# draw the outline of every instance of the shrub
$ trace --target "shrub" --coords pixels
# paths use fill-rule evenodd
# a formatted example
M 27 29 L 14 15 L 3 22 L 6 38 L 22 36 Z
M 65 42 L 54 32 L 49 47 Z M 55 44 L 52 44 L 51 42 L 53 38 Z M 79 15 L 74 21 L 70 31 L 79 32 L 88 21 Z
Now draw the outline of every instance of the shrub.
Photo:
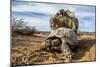
M 23 22 L 25 21 L 22 19 L 18 19 L 20 20 L 16 19 L 18 18 L 12 17 L 11 22 L 11 29 L 12 35 L 20 34 L 21 35 L 33 35 L 34 34 L 36 30 L 34 26 L 33 27 L 27 26 L 27 22 Z

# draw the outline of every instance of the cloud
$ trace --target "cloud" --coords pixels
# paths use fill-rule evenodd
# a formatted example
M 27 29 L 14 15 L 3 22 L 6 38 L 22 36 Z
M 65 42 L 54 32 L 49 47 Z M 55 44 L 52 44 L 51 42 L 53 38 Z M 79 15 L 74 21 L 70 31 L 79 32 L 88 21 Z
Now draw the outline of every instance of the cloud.
M 13 4 L 12 9 L 13 12 L 30 12 L 31 14 L 31 12 L 43 14 L 48 15 L 53 15 L 60 9 L 68 9 L 66 8 L 71 9 L 73 9 L 74 10 L 77 17 L 81 17 L 90 16 L 95 16 L 95 12 L 94 14 L 95 10 L 94 11 L 95 7 L 87 6 L 81 6 L 77 5 L 79 6 L 75 5 L 70 5 L 56 4 L 52 4 L 40 3 L 36 3 L 32 2 L 34 3 L 30 2 L 17 2 Z M 17 7 L 16 5 L 17 3 Z
M 51 14 L 55 12 L 57 10 L 53 8 L 48 6 L 47 4 L 41 4 L 43 3 L 37 4 L 30 3 L 26 4 L 24 2 L 24 4 L 16 6 L 12 6 L 12 11 L 15 12 L 15 11 L 18 12 L 34 12 L 47 14 Z M 48 7 L 49 7 L 49 8 L 48 9 Z
M 38 27 L 38 29 L 42 29 L 41 26 L 42 27 L 46 27 L 42 30 L 46 29 L 44 30 L 50 30 L 49 24 L 49 20 L 51 16 L 55 14 L 59 9 L 73 9 L 75 12 L 75 14 L 79 21 L 80 27 L 79 25 L 80 30 L 85 31 L 95 31 L 95 8 L 94 6 L 90 6 L 74 5 L 58 4 L 42 3 L 26 2 L 21 2 L 17 1 L 19 2 L 13 2 L 12 9 L 12 15 L 16 16 L 20 18 L 22 17 L 26 20 L 25 21 L 29 22 L 29 25 L 34 25 Z M 91 30 L 89 29 L 90 27 L 91 29 Z
M 45 3 L 41 3 L 27 2 L 12 2 L 14 3 L 12 7 L 12 11 L 21 12 L 35 12 L 49 14 L 54 14 L 60 9 L 71 9 L 77 11 L 78 10 L 79 12 L 79 9 L 76 8 L 83 8 L 79 6 L 74 5 L 70 5 L 60 4 L 53 4 L 47 3 L 49 4 Z M 84 8 L 85 8 L 87 7 L 82 7 Z

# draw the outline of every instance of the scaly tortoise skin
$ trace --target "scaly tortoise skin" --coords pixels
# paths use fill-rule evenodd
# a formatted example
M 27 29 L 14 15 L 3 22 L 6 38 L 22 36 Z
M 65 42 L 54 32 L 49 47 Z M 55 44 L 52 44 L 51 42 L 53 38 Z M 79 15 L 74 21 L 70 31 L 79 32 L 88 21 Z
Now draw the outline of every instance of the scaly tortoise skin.
M 77 37 L 76 35 L 75 32 L 73 32 L 73 30 L 67 28 L 61 27 L 51 32 L 50 35 L 48 37 L 42 44 L 42 46 L 44 46 L 45 48 L 48 48 L 50 51 L 51 49 L 57 49 L 59 50 L 66 55 L 66 57 L 68 57 L 71 60 L 72 57 L 72 51 L 70 50 L 76 46 L 78 46 L 78 40 L 77 40 Z M 59 42 L 59 41 L 61 41 Z M 53 41 L 54 40 L 54 41 Z M 53 42 L 53 43 L 52 43 Z M 57 43 L 57 44 L 56 43 Z M 60 44 L 59 44 L 60 43 Z M 56 45 L 56 46 L 55 46 Z

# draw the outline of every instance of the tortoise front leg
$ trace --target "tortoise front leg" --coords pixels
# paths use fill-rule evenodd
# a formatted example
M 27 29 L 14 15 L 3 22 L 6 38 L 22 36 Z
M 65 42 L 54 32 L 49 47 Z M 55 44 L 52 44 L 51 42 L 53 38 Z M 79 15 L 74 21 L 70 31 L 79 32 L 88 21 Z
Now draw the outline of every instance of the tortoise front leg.
M 66 58 L 68 58 L 71 63 L 72 58 L 72 54 L 71 50 L 67 44 L 65 44 L 67 43 L 63 41 L 62 46 L 61 44 L 61 49 L 64 54 L 65 54 Z

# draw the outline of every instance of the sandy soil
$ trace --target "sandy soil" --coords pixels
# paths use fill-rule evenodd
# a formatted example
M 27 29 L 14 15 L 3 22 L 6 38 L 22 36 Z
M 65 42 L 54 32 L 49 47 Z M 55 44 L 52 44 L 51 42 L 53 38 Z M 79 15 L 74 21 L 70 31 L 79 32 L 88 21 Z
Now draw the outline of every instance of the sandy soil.
M 31 64 L 45 64 L 60 63 L 65 63 L 70 62 L 69 59 L 64 56 L 64 54 L 60 53 L 52 52 L 41 50 L 40 51 L 41 45 L 41 43 L 46 39 L 49 34 L 50 33 L 38 33 L 40 34 L 36 34 L 28 36 L 23 35 L 22 37 L 22 35 L 14 36 L 12 38 L 12 46 L 11 50 L 12 50 L 11 58 L 12 60 L 12 64 L 20 65 Z M 78 38 L 80 46 L 74 51 L 75 55 L 74 54 L 71 62 L 75 62 L 86 61 L 95 61 L 96 59 L 96 50 L 95 37 L 95 33 L 78 33 Z

